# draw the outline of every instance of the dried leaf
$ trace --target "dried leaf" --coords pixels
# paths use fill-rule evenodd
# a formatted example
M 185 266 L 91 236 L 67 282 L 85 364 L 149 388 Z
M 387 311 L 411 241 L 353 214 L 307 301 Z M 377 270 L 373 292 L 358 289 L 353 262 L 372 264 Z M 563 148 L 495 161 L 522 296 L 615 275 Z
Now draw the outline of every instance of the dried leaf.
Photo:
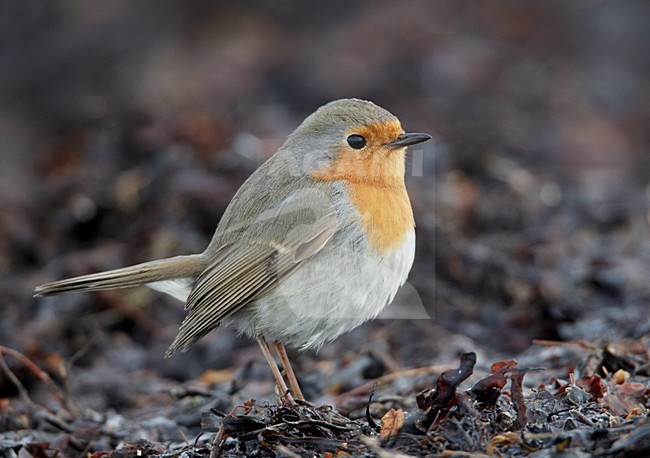
M 494 407 L 501 393 L 501 391 L 506 384 L 506 373 L 517 365 L 516 361 L 512 360 L 506 360 L 494 363 L 491 367 L 491 374 L 475 383 L 470 391 L 476 400 L 485 407 Z
M 385 440 L 392 436 L 396 435 L 402 427 L 404 423 L 404 412 L 400 409 L 396 410 L 391 408 L 382 418 L 381 421 L 382 425 L 380 433 L 380 439 Z
M 516 445 L 519 441 L 520 436 L 519 433 L 511 432 L 507 432 L 505 433 L 496 435 L 491 439 L 486 448 L 486 453 L 489 455 L 495 455 L 497 452 L 496 448 L 500 446 L 509 446 Z
M 575 382 L 576 385 L 586 391 L 592 396 L 592 400 L 596 402 L 600 400 L 604 395 L 607 391 L 607 387 L 604 381 L 599 377 L 599 376 L 595 375 L 590 377 L 583 377 L 579 379 Z
M 459 368 L 446 371 L 439 376 L 436 382 L 436 388 L 428 390 L 424 390 L 417 395 L 416 400 L 419 407 L 428 414 L 437 412 L 444 409 L 449 409 L 455 405 L 456 389 L 459 385 L 473 373 L 473 369 L 476 362 L 476 354 L 472 352 L 461 354 Z
M 111 453 L 112 452 L 104 451 L 96 451 L 98 452 L 93 452 L 90 456 L 89 454 L 89 458 L 102 458 L 110 455 Z
M 521 368 L 510 370 L 511 386 L 511 397 L 514 409 L 517 415 L 511 429 L 518 430 L 525 428 L 527 422 L 526 415 L 527 411 L 523 394 L 523 381 L 524 375 L 531 369 Z
M 200 377 L 200 381 L 204 384 L 210 386 L 230 381 L 233 379 L 235 370 L 232 368 L 226 368 L 228 369 L 216 370 L 208 370 L 203 373 Z
M 628 381 L 631 375 L 629 372 L 622 369 L 619 369 L 614 373 L 612 377 L 613 381 L 617 384 L 622 384 Z

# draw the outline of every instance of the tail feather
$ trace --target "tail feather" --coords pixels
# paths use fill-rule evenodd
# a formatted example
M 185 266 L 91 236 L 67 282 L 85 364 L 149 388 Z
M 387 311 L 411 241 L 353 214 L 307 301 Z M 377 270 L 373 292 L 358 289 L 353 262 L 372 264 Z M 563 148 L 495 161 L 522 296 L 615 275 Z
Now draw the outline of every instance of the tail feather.
M 201 255 L 191 255 L 187 256 L 180 256 L 138 264 L 133 266 L 66 279 L 41 285 L 35 288 L 34 297 L 48 296 L 69 292 L 75 292 L 122 288 L 131 287 L 149 283 L 181 278 L 196 277 L 206 268 L 206 259 Z

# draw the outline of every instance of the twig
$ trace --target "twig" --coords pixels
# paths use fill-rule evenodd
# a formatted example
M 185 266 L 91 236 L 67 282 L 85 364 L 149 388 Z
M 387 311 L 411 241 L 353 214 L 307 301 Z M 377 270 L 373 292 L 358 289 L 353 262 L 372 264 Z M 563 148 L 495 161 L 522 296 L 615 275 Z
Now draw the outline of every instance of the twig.
M 433 365 L 417 368 L 406 369 L 402 371 L 391 373 L 365 383 L 349 391 L 340 394 L 329 399 L 330 402 L 336 403 L 347 397 L 364 395 L 365 394 L 372 390 L 375 385 L 379 385 L 391 382 L 402 377 L 407 378 L 422 375 L 427 375 L 451 369 L 454 366 L 446 365 Z
M 572 341 L 566 342 L 541 339 L 534 339 L 533 344 L 545 346 L 577 346 L 584 349 L 589 350 L 596 350 L 597 348 L 585 342 L 581 341 Z
M 361 441 L 373 452 L 380 458 L 414 458 L 413 456 L 401 453 L 396 450 L 390 449 L 382 449 L 380 444 L 377 439 L 366 436 L 362 436 Z
M 27 405 L 34 411 L 38 410 L 38 408 L 34 402 L 31 399 L 28 393 L 28 391 L 16 376 L 11 370 L 7 364 L 2 351 L 0 351 L 0 365 L 7 376 L 16 387 L 18 391 L 20 396 Z
M 6 355 L 11 356 L 19 361 L 41 381 L 49 389 L 65 411 L 73 417 L 75 416 L 68 404 L 65 396 L 52 380 L 48 373 L 42 370 L 26 356 L 15 350 L 5 346 L 0 345 L 0 364 L 7 375 L 16 386 L 24 400 L 33 408 L 37 408 L 35 403 L 30 399 L 25 387 L 18 379 L 8 366 L 4 357 Z
M 444 450 L 440 452 L 440 457 L 450 457 L 473 458 L 489 458 L 490 455 L 479 452 L 473 452 L 453 450 Z
M 281 453 L 283 457 L 284 456 L 291 458 L 299 458 L 302 456 L 294 452 L 284 445 L 279 445 L 275 447 L 275 451 Z

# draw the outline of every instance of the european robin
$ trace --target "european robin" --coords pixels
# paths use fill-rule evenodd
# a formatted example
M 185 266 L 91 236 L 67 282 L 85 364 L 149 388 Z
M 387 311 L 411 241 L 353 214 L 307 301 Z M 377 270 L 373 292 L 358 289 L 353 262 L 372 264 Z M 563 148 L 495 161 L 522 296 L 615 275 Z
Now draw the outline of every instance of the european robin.
M 279 150 L 253 173 L 237 192 L 227 208 L 208 247 L 202 253 L 157 260 L 119 269 L 52 282 L 35 288 L 35 296 L 46 296 L 72 291 L 87 291 L 145 285 L 186 302 L 187 315 L 166 355 L 185 350 L 203 336 L 223 323 L 232 322 L 239 333 L 256 338 L 271 368 L 283 400 L 288 403 L 304 399 L 288 360 L 284 344 L 306 349 L 317 348 L 378 315 L 391 301 L 406 279 L 413 262 L 415 246 L 414 218 L 404 181 L 406 147 L 431 139 L 427 134 L 405 133 L 396 116 L 367 100 L 343 99 L 327 103 L 307 118 L 286 140 Z M 285 369 L 287 385 L 269 348 L 275 349 Z

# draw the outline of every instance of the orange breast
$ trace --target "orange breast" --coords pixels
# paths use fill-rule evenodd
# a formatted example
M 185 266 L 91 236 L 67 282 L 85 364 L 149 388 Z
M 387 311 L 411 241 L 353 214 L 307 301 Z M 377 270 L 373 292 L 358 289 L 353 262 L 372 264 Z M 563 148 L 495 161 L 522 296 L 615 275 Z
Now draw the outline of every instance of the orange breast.
M 360 184 L 350 183 L 350 198 L 361 214 L 363 227 L 368 235 L 371 245 L 382 252 L 393 250 L 401 246 L 408 232 L 412 231 L 415 225 L 411 205 L 405 187 L 390 189 L 369 184 Z
M 369 139 L 369 145 L 362 151 L 356 151 L 343 146 L 338 152 L 334 161 L 323 168 L 311 174 L 312 178 L 321 181 L 345 181 L 348 186 L 347 190 L 349 198 L 361 215 L 363 228 L 368 236 L 370 244 L 379 251 L 384 252 L 399 248 L 407 235 L 415 226 L 411 205 L 404 182 L 405 162 L 405 149 L 392 150 L 384 146 L 398 136 L 402 131 L 398 123 L 378 124 L 353 131 Z

